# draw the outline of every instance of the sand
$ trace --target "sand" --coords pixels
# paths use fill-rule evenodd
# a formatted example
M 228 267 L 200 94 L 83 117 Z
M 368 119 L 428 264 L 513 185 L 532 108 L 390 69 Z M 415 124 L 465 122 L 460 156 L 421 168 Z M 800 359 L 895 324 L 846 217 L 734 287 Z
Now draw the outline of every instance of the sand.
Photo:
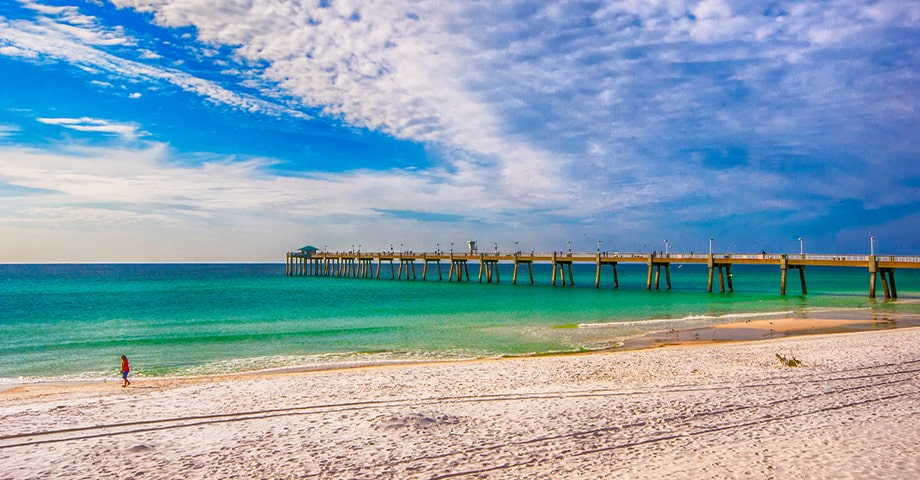
M 920 348 L 920 327 L 891 330 L 772 338 L 753 342 L 712 343 L 579 355 L 372 367 L 343 370 L 160 381 L 137 379 L 131 387 L 121 389 L 119 381 L 82 385 L 41 385 L 8 390 L 0 395 L 0 478 L 759 478 L 917 478 L 920 474 Z M 775 354 L 801 359 L 802 367 L 782 366 Z

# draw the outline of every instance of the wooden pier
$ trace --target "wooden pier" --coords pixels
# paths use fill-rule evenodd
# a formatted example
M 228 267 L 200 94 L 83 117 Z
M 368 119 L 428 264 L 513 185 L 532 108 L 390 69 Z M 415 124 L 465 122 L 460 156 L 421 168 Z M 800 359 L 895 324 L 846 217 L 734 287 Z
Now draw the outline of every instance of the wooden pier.
M 886 299 L 897 299 L 895 276 L 896 269 L 920 269 L 920 256 L 780 254 L 675 254 L 657 255 L 653 253 L 543 253 L 483 254 L 388 252 L 323 252 L 310 249 L 286 253 L 286 276 L 330 276 L 380 279 L 382 267 L 388 266 L 390 279 L 418 280 L 416 264 L 422 265 L 421 281 L 429 280 L 429 270 L 437 270 L 437 280 L 443 281 L 441 262 L 449 263 L 448 281 L 470 281 L 469 263 L 478 263 L 477 282 L 500 283 L 498 264 L 513 264 L 511 284 L 517 284 L 521 265 L 526 267 L 530 284 L 534 284 L 533 263 L 552 265 L 551 285 L 574 285 L 573 264 L 592 264 L 596 266 L 595 287 L 600 287 L 603 270 L 609 267 L 612 273 L 613 288 L 619 287 L 617 264 L 644 264 L 648 266 L 646 289 L 660 289 L 661 271 L 664 270 L 666 288 L 671 289 L 671 265 L 704 264 L 708 266 L 707 292 L 711 292 L 717 274 L 720 292 L 733 292 L 732 265 L 776 265 L 780 274 L 779 294 L 786 295 L 788 270 L 798 270 L 802 294 L 807 294 L 806 267 L 815 266 L 864 268 L 869 274 L 869 298 L 876 298 L 877 280 L 881 276 L 883 294 Z

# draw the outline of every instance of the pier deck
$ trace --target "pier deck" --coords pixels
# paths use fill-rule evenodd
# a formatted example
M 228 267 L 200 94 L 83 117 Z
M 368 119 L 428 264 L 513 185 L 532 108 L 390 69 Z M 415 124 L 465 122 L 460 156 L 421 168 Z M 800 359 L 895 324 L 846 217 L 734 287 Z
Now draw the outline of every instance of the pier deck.
M 331 276 L 365 278 L 380 278 L 381 271 L 386 264 L 392 279 L 417 279 L 416 263 L 422 266 L 421 280 L 428 280 L 428 268 L 432 266 L 437 270 L 438 280 L 443 280 L 441 262 L 449 263 L 448 281 L 470 281 L 468 264 L 474 263 L 479 265 L 477 278 L 479 282 L 500 282 L 498 264 L 514 264 L 512 283 L 518 283 L 519 266 L 527 267 L 530 283 L 534 284 L 532 264 L 552 264 L 552 284 L 570 285 L 574 283 L 572 264 L 592 264 L 596 266 L 595 287 L 600 287 L 602 271 L 609 266 L 612 272 L 614 287 L 618 287 L 617 264 L 648 264 L 647 289 L 660 289 L 661 269 L 665 272 L 666 288 L 671 289 L 670 265 L 703 264 L 708 266 L 707 292 L 712 292 L 717 273 L 720 292 L 733 291 L 731 267 L 735 265 L 776 265 L 780 272 L 780 295 L 786 295 L 787 270 L 798 270 L 802 294 L 807 294 L 805 271 L 809 266 L 865 268 L 869 275 L 869 297 L 875 299 L 878 279 L 880 275 L 885 299 L 897 298 L 895 275 L 896 269 L 920 269 L 920 256 L 797 254 L 725 254 L 671 253 L 667 254 L 604 252 L 587 253 L 543 252 L 492 253 L 398 252 L 343 252 L 298 251 L 286 253 L 286 276 Z

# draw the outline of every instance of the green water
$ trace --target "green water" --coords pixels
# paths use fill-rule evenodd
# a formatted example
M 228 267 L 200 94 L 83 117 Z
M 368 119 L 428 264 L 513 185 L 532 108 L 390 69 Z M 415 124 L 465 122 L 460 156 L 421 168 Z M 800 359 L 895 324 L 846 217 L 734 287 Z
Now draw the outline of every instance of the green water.
M 129 356 L 136 376 L 171 376 L 352 363 L 454 358 L 472 358 L 579 351 L 614 347 L 626 337 L 649 331 L 780 315 L 872 316 L 920 314 L 920 273 L 912 271 L 898 271 L 899 300 L 891 302 L 868 299 L 868 273 L 859 269 L 812 268 L 807 271 L 809 295 L 798 295 L 797 278 L 784 297 L 779 295 L 779 271 L 768 267 L 734 267 L 734 293 L 706 293 L 706 266 L 692 265 L 672 269 L 673 290 L 645 290 L 646 266 L 620 265 L 618 289 L 612 288 L 612 274 L 604 270 L 601 289 L 594 288 L 594 267 L 576 266 L 575 287 L 550 286 L 550 266 L 534 265 L 536 285 L 510 285 L 511 265 L 502 266 L 500 284 L 439 282 L 434 271 L 424 280 L 285 277 L 283 265 L 0 265 L 0 382 L 117 377 L 121 353 Z

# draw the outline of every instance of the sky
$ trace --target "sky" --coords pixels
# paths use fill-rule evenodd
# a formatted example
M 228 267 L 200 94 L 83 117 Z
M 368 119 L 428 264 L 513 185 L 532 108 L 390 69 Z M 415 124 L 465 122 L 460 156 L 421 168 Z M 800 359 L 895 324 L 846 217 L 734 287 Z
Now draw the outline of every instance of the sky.
M 700 0 L 547 1 L 541 0 L 125 0 L 55 1 L 5 0 L 0 11 L 0 262 L 282 262 L 285 252 L 307 245 L 330 250 L 462 250 L 471 238 L 485 251 L 636 251 L 707 252 L 751 252 L 863 254 L 920 254 L 920 2 L 899 0 Z

